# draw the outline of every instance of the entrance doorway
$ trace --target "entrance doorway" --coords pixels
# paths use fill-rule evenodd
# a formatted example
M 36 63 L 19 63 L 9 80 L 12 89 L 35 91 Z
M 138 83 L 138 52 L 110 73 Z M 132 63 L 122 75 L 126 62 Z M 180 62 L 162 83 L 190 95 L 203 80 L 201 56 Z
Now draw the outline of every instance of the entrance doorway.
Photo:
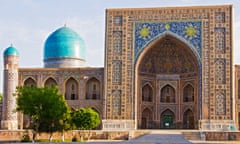
M 170 110 L 165 110 L 161 115 L 161 123 L 160 121 L 161 125 L 160 128 L 167 129 L 171 128 L 175 128 L 174 121 L 174 113 Z
M 147 129 L 152 128 L 152 123 L 151 125 L 152 119 L 152 112 L 147 108 L 143 110 L 145 111 L 142 112 L 141 127 L 143 129 Z
M 193 112 L 189 109 L 188 110 L 184 112 L 183 119 L 183 128 L 188 129 L 194 129 L 194 116 Z

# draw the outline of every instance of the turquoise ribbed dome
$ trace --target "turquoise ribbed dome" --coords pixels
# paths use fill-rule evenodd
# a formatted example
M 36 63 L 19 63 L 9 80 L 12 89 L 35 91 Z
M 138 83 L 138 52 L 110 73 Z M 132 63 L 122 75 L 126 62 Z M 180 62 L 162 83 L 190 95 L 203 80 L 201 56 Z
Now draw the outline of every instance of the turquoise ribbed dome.
M 84 42 L 80 36 L 74 31 L 71 29 L 65 26 L 58 29 L 51 34 L 50 35 L 45 42 L 44 49 L 44 60 L 55 58 L 76 58 L 85 59 L 85 46 Z
M 4 56 L 13 55 L 19 56 L 19 53 L 17 49 L 12 46 L 11 46 L 7 48 L 6 48 L 4 52 Z

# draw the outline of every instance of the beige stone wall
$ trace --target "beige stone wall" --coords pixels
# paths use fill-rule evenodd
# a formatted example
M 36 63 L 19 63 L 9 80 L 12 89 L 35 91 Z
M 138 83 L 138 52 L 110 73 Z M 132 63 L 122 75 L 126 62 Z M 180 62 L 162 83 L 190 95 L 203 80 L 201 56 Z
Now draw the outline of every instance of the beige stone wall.
M 235 65 L 234 68 L 234 89 L 233 87 L 235 94 L 235 98 L 234 96 L 235 104 L 233 110 L 233 111 L 235 115 L 236 129 L 238 129 L 239 131 L 240 127 L 240 103 L 239 98 L 240 100 L 240 65 Z
M 104 109 L 106 110 L 106 119 L 140 119 L 139 102 L 139 79 L 137 71 L 138 63 L 141 59 L 141 50 L 138 57 L 135 57 L 137 50 L 135 41 L 137 37 L 133 37 L 136 35 L 136 23 L 162 23 L 185 22 L 201 22 L 201 28 L 199 31 L 201 34 L 201 39 L 200 56 L 196 57 L 200 63 L 199 70 L 200 78 L 198 90 L 199 94 L 198 95 L 199 98 L 198 103 L 199 107 L 198 120 L 200 120 L 200 128 L 205 129 L 211 129 L 210 125 L 215 125 L 215 127 L 229 127 L 233 122 L 233 110 L 232 71 L 233 59 L 232 54 L 233 50 L 232 43 L 232 5 L 222 5 L 218 6 L 206 6 L 184 7 L 148 8 L 140 8 L 106 9 L 106 22 L 105 73 L 105 94 L 106 104 Z M 156 37 L 143 47 L 143 54 L 147 48 L 154 44 L 159 37 Z M 114 99 L 116 91 L 120 93 L 121 101 L 121 105 L 120 106 L 115 103 L 119 102 Z M 149 31 L 143 29 L 142 34 L 147 40 Z M 221 120 L 232 121 L 229 123 L 225 123 Z M 170 29 L 168 24 L 166 24 L 165 29 Z M 181 40 L 182 41 L 181 35 L 175 36 Z M 113 109 L 119 110 L 115 112 Z M 154 33 L 152 30 L 150 34 Z M 207 121 L 208 120 L 215 120 L 213 121 Z
M 73 79 L 77 84 L 77 94 L 76 99 L 72 100 L 73 99 L 67 99 L 67 103 L 72 109 L 76 109 L 84 107 L 88 108 L 89 107 L 94 108 L 100 115 L 102 119 L 103 117 L 103 99 L 104 99 L 103 95 L 104 93 L 102 89 L 104 88 L 104 83 L 103 68 L 58 68 L 60 69 L 54 68 L 20 68 L 19 71 L 19 78 L 18 85 L 20 86 L 24 85 L 25 81 L 31 79 L 31 84 L 35 84 L 40 87 L 44 86 L 46 81 L 50 78 L 54 80 L 56 82 L 59 89 L 62 94 L 65 95 L 66 91 L 66 84 L 69 79 Z M 97 79 L 100 83 L 100 98 L 98 99 L 86 99 L 86 96 L 87 90 L 86 86 L 87 82 L 92 78 L 93 78 Z M 22 121 L 23 119 L 21 115 L 20 116 L 19 120 Z

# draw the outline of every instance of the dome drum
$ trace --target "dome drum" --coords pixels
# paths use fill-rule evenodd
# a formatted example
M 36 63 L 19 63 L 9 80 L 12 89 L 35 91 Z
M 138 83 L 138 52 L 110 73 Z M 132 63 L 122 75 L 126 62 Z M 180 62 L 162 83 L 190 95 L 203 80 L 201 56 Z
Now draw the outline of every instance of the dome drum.
M 76 58 L 50 58 L 46 60 L 44 60 L 44 67 L 49 68 L 67 68 L 72 67 L 72 68 L 84 66 L 85 62 L 85 60 L 84 59 Z

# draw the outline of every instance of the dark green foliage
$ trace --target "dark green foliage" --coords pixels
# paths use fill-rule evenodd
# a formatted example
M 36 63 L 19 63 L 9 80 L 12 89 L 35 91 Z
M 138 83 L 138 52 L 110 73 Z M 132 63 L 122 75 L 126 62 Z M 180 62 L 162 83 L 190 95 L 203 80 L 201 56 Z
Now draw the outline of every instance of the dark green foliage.
M 47 87 L 39 88 L 35 86 L 23 86 L 17 88 L 17 111 L 20 111 L 25 114 L 30 116 L 33 122 L 33 126 L 32 128 L 37 132 L 45 132 L 52 133 L 56 131 L 62 131 L 66 129 L 69 129 L 69 125 L 66 124 L 69 122 L 67 122 L 70 117 L 69 113 L 69 109 L 62 95 L 60 95 L 57 88 L 55 87 Z
M 25 131 L 22 137 L 21 142 L 30 142 L 30 137 L 27 131 Z
M 92 109 L 90 108 L 81 108 L 73 112 L 72 113 L 72 122 L 75 127 L 81 130 L 90 130 L 96 127 L 100 124 L 100 118 L 98 113 Z
M 75 135 L 72 139 L 72 142 L 77 142 L 78 141 L 76 136 Z
M 0 102 L 2 102 L 3 96 L 2 92 L 1 94 L 0 92 Z

